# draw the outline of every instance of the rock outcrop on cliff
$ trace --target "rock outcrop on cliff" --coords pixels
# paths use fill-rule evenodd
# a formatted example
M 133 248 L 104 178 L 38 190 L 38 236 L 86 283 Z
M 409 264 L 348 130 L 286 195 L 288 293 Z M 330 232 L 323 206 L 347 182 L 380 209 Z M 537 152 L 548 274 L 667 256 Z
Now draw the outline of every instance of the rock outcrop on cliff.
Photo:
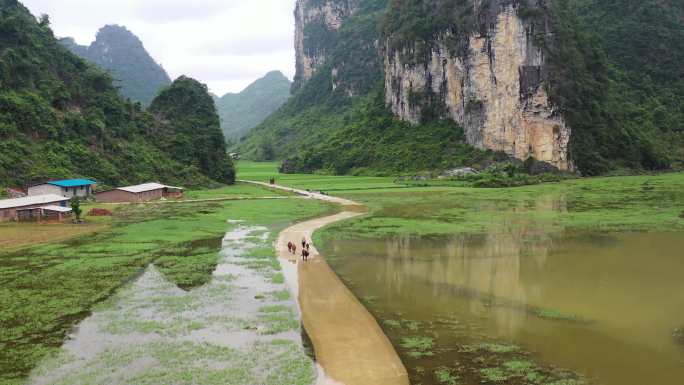
M 293 85 L 293 90 L 299 89 L 303 83 L 309 80 L 317 69 L 324 64 L 328 56 L 337 44 L 337 33 L 341 27 L 344 20 L 356 11 L 361 0 L 297 0 L 295 12 L 295 40 L 296 62 L 296 73 Z
M 562 170 L 572 170 L 568 155 L 568 147 L 571 131 L 561 115 L 550 102 L 547 91 L 547 68 L 543 50 L 535 42 L 536 35 L 549 33 L 547 25 L 527 22 L 519 15 L 517 4 L 509 1 L 500 1 L 486 9 L 475 9 L 485 28 L 458 36 L 451 31 L 443 31 L 421 49 L 416 49 L 414 42 L 406 42 L 403 48 L 392 47 L 388 40 L 385 47 L 384 58 L 386 103 L 398 117 L 417 125 L 427 113 L 450 118 L 464 127 L 468 143 L 479 148 L 504 152 L 513 157 L 524 160 L 530 157 L 549 163 Z

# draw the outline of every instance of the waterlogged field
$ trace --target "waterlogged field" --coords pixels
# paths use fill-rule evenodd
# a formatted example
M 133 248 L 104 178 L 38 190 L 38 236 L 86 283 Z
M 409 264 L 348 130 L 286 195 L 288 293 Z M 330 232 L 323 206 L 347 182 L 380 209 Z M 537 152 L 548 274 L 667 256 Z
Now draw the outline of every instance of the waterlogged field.
M 684 230 L 684 174 L 567 180 L 562 182 L 508 189 L 479 189 L 443 186 L 408 187 L 389 178 L 337 177 L 321 175 L 274 175 L 273 165 L 246 165 L 244 179 L 275 176 L 279 184 L 326 192 L 363 203 L 371 209 L 366 217 L 333 225 L 315 234 L 317 243 L 341 278 L 374 314 L 402 357 L 414 384 L 476 384 L 485 383 L 571 385 L 591 383 L 612 385 L 673 384 L 684 376 L 684 331 L 684 288 L 681 283 Z
M 275 178 L 277 184 L 290 187 L 306 190 L 316 190 L 323 191 L 332 195 L 340 195 L 342 191 L 357 190 L 389 189 L 402 188 L 406 188 L 406 186 L 394 183 L 395 178 L 389 177 L 342 176 L 319 175 L 303 174 L 278 174 L 278 164 L 266 162 L 255 162 L 241 161 L 236 164 L 238 179 L 264 182 L 268 182 L 270 178 Z
M 96 307 L 92 316 L 80 323 L 77 330 L 71 334 L 63 349 L 42 362 L 31 376 L 29 384 L 178 384 L 191 382 L 199 384 L 260 384 L 269 385 L 292 384 L 307 385 L 313 383 L 314 373 L 313 364 L 303 350 L 296 303 L 281 278 L 280 267 L 269 245 L 273 238 L 266 227 L 238 225 L 223 238 L 216 268 L 209 283 L 193 289 L 183 290 L 163 270 L 152 264 L 142 276 Z
M 192 290 L 199 290 L 212 283 L 212 275 L 227 254 L 220 254 L 223 235 L 241 226 L 262 226 L 273 234 L 290 223 L 329 212 L 332 207 L 318 202 L 289 198 L 189 203 L 167 203 L 140 205 L 127 205 L 116 208 L 109 228 L 100 232 L 61 242 L 0 254 L 0 353 L 0 384 L 23 384 L 31 371 L 48 356 L 58 360 L 41 366 L 47 368 L 59 367 L 70 358 L 59 354 L 65 338 L 76 324 L 87 318 L 96 307 L 95 315 L 107 312 L 106 306 L 129 306 L 124 302 L 106 302 L 103 308 L 97 307 L 121 289 L 131 291 L 130 281 L 147 271 L 143 277 L 150 275 L 149 265 L 154 264 L 153 273 L 164 278 L 165 285 L 171 285 L 179 296 L 178 305 L 181 309 L 188 300 L 183 293 L 184 289 L 194 301 Z M 243 264 L 256 271 L 264 271 L 276 285 L 284 283 L 269 239 L 261 242 L 247 255 L 255 257 Z M 186 353 L 191 357 L 205 348 L 180 344 L 167 350 L 154 341 L 146 349 L 157 362 L 172 365 L 178 354 Z M 107 330 L 157 333 L 159 329 L 176 330 L 157 323 L 159 319 L 147 319 L 143 317 L 130 324 L 118 322 Z M 262 317 L 273 321 L 264 322 L 277 330 L 281 322 L 288 327 L 293 326 L 290 311 L 275 305 L 272 309 L 265 299 Z M 265 355 L 270 363 L 291 354 L 300 355 L 301 349 L 294 351 L 292 342 L 274 340 L 266 343 L 266 347 L 278 345 L 276 357 Z M 104 371 L 118 360 L 128 360 L 140 351 L 121 356 L 105 351 L 99 357 Z M 243 192 L 249 190 L 262 197 L 283 197 L 266 190 L 248 186 L 237 187 Z M 273 296 L 286 300 L 287 296 L 280 287 L 277 293 L 260 293 L 259 298 Z M 235 351 L 226 348 L 214 350 L 217 355 L 235 357 Z M 194 330 L 199 324 L 181 322 L 178 326 L 181 331 Z M 255 243 L 260 239 L 258 234 L 251 237 Z M 88 374 L 83 383 L 93 378 Z

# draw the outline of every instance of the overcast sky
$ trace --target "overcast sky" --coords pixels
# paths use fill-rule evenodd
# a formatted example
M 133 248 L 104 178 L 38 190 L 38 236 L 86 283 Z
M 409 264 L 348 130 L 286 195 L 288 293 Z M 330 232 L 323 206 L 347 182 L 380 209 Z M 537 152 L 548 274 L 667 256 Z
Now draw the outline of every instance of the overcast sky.
M 80 45 L 89 45 L 95 38 L 97 30 L 106 24 L 119 24 L 125 26 L 140 38 L 151 56 L 164 67 L 173 79 L 181 75 L 190 76 L 208 85 L 212 92 L 221 95 L 227 92 L 238 92 L 255 80 L 272 70 L 280 70 L 292 80 L 294 73 L 294 0 L 59 0 L 22 0 L 34 15 L 46 14 L 50 16 L 52 27 L 58 37 L 73 37 Z

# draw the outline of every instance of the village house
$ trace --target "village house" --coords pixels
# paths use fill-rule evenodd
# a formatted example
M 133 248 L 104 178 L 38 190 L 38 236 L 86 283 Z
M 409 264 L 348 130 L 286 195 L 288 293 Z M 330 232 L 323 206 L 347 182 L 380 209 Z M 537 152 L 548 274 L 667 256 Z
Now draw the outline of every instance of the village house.
M 52 194 L 68 198 L 77 197 L 83 198 L 88 197 L 93 194 L 93 189 L 97 182 L 85 179 L 72 179 L 68 180 L 64 180 L 52 181 L 37 185 L 28 188 L 28 195 L 32 196 Z
M 182 198 L 184 189 L 180 187 L 169 186 L 157 183 L 148 183 L 144 184 L 117 188 L 95 194 L 97 202 L 110 203 L 139 202 L 143 202 L 167 198 Z
M 70 215 L 71 210 L 68 206 L 69 199 L 59 195 L 53 194 L 32 196 L 20 198 L 0 200 L 0 221 L 21 220 L 30 220 L 44 218 L 61 220 Z

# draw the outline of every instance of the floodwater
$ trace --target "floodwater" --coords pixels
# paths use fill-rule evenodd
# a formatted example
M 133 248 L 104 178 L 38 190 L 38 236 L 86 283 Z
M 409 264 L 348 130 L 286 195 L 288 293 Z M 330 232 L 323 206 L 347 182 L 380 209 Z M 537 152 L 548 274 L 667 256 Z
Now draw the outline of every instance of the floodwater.
M 684 325 L 684 233 L 666 233 L 577 234 L 562 231 L 516 227 L 512 230 L 494 233 L 433 238 L 391 237 L 386 239 L 330 241 L 324 250 L 333 268 L 378 319 L 405 362 L 413 384 L 468 383 L 493 382 L 482 378 L 485 368 L 502 364 L 494 357 L 472 357 L 472 344 L 499 342 L 514 344 L 524 350 L 522 357 L 551 372 L 563 368 L 582 376 L 556 383 L 572 384 L 585 382 L 609 385 L 670 385 L 684 382 L 684 347 L 673 333 Z M 412 354 L 405 344 L 405 337 L 432 337 L 435 345 L 425 354 Z M 486 373 L 511 375 L 505 383 L 555 383 L 556 379 L 523 378 L 504 371 Z
M 285 284 L 275 282 L 269 260 L 265 265 L 249 256 L 248 251 L 268 244 L 267 228 L 238 226 L 219 242 L 199 243 L 193 246 L 224 247 L 210 283 L 187 292 L 169 281 L 152 265 L 138 278 L 95 309 L 92 315 L 79 324 L 68 337 L 58 355 L 47 358 L 32 372 L 28 384 L 92 385 L 97 384 L 256 384 L 313 383 L 316 367 L 303 349 L 298 310 L 294 298 L 282 295 L 287 289 Z

